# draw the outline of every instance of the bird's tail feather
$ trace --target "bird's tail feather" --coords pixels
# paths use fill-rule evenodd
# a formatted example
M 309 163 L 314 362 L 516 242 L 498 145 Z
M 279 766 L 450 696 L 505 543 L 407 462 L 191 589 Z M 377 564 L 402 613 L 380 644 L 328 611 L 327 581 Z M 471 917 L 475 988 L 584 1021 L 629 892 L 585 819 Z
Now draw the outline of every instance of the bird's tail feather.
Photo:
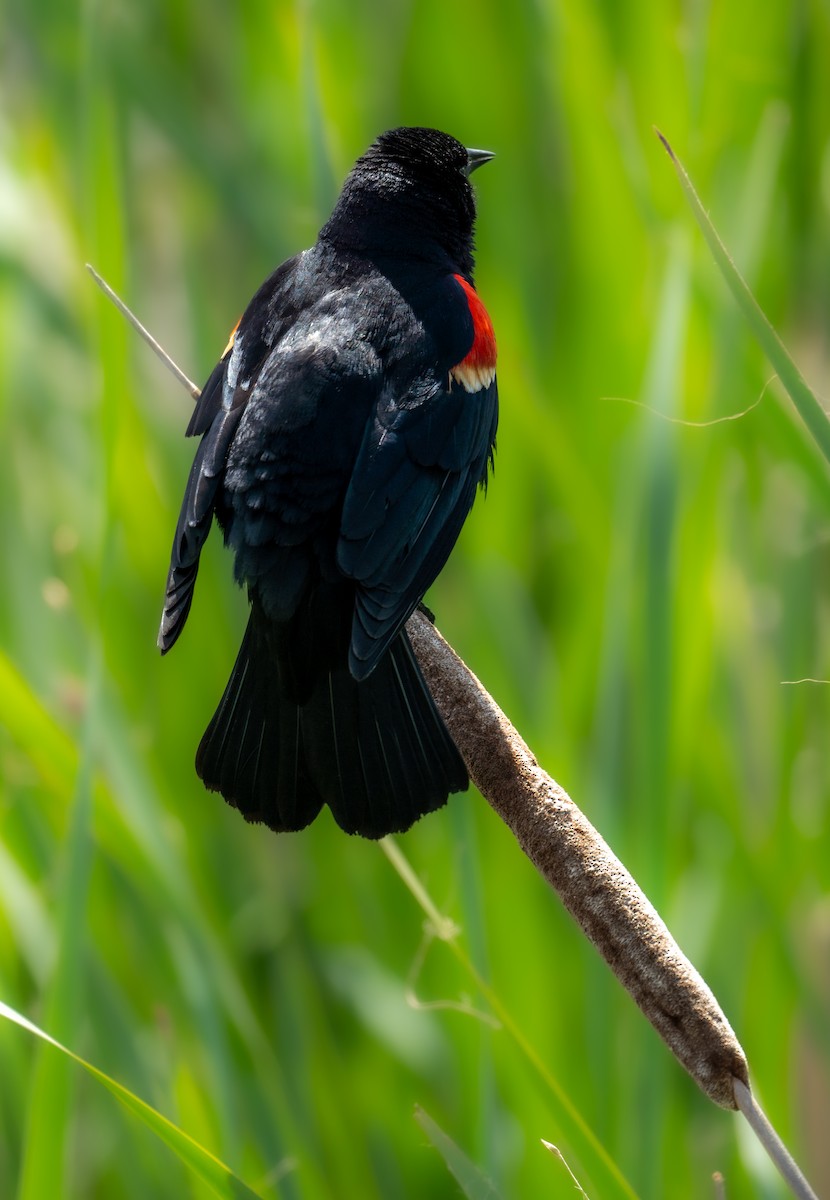
M 260 613 L 252 612 L 233 670 L 218 707 L 200 743 L 196 757 L 196 770 L 208 788 L 217 791 L 249 821 L 263 822 L 278 832 L 302 829 L 318 815 L 324 801 L 305 773 L 297 707 L 282 699 L 277 669 L 269 650 L 267 626 Z
M 356 682 L 345 666 L 324 673 L 304 704 L 299 705 L 281 688 L 270 622 L 255 605 L 231 678 L 197 752 L 196 769 L 208 788 L 218 791 L 249 820 L 263 822 L 275 831 L 296 830 L 309 825 L 325 802 L 344 831 L 374 838 L 406 829 L 420 816 L 444 805 L 449 793 L 467 788 L 467 770 L 437 711 L 404 631 L 399 635 L 367 680 Z

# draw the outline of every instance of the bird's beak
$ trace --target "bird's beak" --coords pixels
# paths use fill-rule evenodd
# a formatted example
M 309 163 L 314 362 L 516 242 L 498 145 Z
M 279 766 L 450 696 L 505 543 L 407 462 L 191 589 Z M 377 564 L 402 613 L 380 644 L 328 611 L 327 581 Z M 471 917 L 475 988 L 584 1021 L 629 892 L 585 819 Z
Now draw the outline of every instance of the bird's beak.
M 467 177 L 480 166 L 494 158 L 494 152 L 480 149 L 467 148 L 468 161 L 466 171 Z

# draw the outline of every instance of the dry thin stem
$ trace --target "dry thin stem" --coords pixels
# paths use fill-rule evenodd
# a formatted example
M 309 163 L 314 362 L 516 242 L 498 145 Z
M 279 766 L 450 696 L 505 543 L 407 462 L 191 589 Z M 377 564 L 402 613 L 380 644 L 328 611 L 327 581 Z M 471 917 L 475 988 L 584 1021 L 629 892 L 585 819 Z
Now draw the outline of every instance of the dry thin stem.
M 650 415 L 671 424 L 691 429 L 710 429 L 716 426 L 740 420 L 747 416 L 759 406 L 763 399 L 766 391 L 772 381 L 771 379 L 765 386 L 757 400 L 743 410 L 703 421 L 680 418 L 662 411 L 635 398 L 619 396 L 605 396 L 600 398 L 607 401 L 625 404 L 642 409 Z
M 585 1200 L 589 1200 L 588 1194 L 584 1190 L 565 1159 L 558 1147 L 544 1139 L 540 1139 L 543 1146 L 548 1151 L 561 1162 L 579 1193 Z
M 200 395 L 200 388 L 192 381 L 185 374 L 118 295 L 91 265 L 87 263 L 86 268 L 98 286 L 113 303 L 163 363 L 189 392 L 193 399 L 197 400 Z
M 736 1079 L 734 1089 L 737 1106 L 780 1173 L 794 1196 L 801 1200 L 819 1200 L 746 1084 Z
M 523 850 L 552 887 L 683 1066 L 714 1102 L 728 1109 L 739 1109 L 798 1200 L 818 1200 L 751 1093 L 745 1055 L 712 993 L 682 952 L 640 888 L 559 784 L 540 769 L 526 744 L 479 682 L 421 612 L 414 613 L 406 627 L 431 692 L 480 792 L 513 832 Z M 91 275 L 195 399 L 200 392 L 100 276 L 90 267 Z

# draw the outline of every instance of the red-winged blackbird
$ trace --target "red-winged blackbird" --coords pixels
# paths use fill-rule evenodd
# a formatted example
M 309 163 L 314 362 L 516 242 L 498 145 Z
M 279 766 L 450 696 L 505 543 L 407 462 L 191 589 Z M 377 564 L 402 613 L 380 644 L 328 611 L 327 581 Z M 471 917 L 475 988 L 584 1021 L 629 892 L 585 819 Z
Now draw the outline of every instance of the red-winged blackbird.
M 235 558 L 235 579 L 246 586 L 251 606 L 249 623 L 228 686 L 197 751 L 196 769 L 208 788 L 218 791 L 247 818 L 279 831 L 303 829 L 327 802 L 342 829 L 372 838 L 404 829 L 468 784 L 467 771 L 429 695 L 403 626 L 443 566 L 492 463 L 497 421 L 496 348 L 492 324 L 473 287 L 474 197 L 468 174 L 491 157 L 433 129 L 403 128 L 383 133 L 356 163 L 315 246 L 280 266 L 255 294 L 201 394 L 186 434 L 202 436 L 186 489 L 175 538 L 158 643 L 164 653 L 176 642 L 189 612 L 201 550 L 215 515 Z

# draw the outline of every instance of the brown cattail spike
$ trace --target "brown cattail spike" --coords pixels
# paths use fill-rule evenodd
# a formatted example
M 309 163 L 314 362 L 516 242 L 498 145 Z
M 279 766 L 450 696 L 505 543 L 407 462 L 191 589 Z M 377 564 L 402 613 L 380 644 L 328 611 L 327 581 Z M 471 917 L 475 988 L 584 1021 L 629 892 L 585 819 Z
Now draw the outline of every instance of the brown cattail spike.
M 628 872 L 565 792 L 538 766 L 529 749 L 482 686 L 422 614 L 417 612 L 406 627 L 430 689 L 478 789 L 516 836 L 522 849 L 549 883 L 686 1070 L 713 1101 L 725 1108 L 735 1109 L 734 1079 L 749 1083 L 745 1055 L 709 988 L 675 943 L 665 925 Z

